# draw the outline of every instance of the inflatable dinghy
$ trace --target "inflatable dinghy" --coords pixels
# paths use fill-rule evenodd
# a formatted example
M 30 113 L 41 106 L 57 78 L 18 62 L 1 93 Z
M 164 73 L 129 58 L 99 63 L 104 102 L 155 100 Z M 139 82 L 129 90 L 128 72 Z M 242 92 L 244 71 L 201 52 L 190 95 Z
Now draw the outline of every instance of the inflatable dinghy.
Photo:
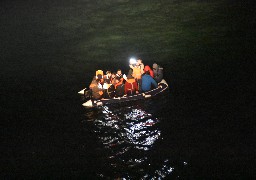
M 109 104 L 120 103 L 125 102 L 138 100 L 147 99 L 151 97 L 155 96 L 158 94 L 162 93 L 168 89 L 168 85 L 166 81 L 163 79 L 162 81 L 158 83 L 158 87 L 149 91 L 142 93 L 137 94 L 129 96 L 126 96 L 108 99 L 93 100 L 91 99 L 82 104 L 83 106 L 88 107 L 95 107 L 104 105 Z M 85 89 L 84 89 L 80 91 L 79 90 L 79 94 L 83 94 L 85 91 Z

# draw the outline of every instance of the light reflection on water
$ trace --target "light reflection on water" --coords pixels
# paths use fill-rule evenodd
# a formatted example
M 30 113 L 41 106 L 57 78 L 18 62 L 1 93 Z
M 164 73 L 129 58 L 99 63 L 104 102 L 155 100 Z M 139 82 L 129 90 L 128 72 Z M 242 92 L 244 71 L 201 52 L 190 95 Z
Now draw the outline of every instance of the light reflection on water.
M 157 141 L 161 139 L 161 131 L 159 127 L 160 120 L 144 110 L 142 106 L 138 105 L 123 107 L 118 107 L 104 106 L 100 108 L 98 114 L 92 122 L 94 125 L 94 131 L 97 135 L 100 142 L 108 153 L 108 157 L 107 158 L 111 167 L 112 173 L 99 172 L 98 176 L 104 178 L 141 179 L 162 179 L 170 176 L 175 169 L 171 161 L 167 158 L 161 158 L 155 157 L 155 154 L 161 154 L 161 148 L 154 148 Z M 88 112 L 88 117 L 92 118 L 92 112 Z

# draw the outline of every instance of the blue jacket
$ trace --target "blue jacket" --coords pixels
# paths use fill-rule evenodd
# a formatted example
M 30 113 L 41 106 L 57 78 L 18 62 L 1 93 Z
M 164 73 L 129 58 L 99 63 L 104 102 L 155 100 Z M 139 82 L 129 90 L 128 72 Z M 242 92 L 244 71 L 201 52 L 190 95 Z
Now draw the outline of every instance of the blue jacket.
M 142 77 L 142 78 L 141 82 L 142 80 L 141 89 L 144 93 L 145 92 L 151 90 L 151 85 L 154 85 L 152 86 L 157 87 L 158 85 L 154 79 L 149 75 L 148 74 L 144 74 Z

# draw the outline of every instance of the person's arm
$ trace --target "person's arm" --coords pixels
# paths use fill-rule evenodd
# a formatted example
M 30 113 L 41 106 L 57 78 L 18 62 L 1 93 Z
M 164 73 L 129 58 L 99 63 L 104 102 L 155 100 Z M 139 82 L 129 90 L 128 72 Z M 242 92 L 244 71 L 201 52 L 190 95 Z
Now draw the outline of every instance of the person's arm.
M 124 84 L 123 83 L 124 78 L 121 78 L 120 80 L 120 84 Z
M 96 85 L 92 88 L 93 96 L 96 100 L 97 99 L 101 98 L 101 97 L 103 93 L 102 89 L 101 89 Z
M 141 72 L 143 75 L 144 71 L 144 67 L 145 67 L 143 63 L 142 62 L 140 66 L 141 68 Z
M 158 67 L 158 69 L 156 69 L 153 71 L 154 75 L 154 77 L 156 80 L 156 81 L 160 80 L 161 81 L 163 77 L 163 68 L 162 67 Z
M 158 72 L 158 79 L 161 80 L 163 79 L 163 68 L 161 67 L 159 67 Z
M 122 77 L 119 82 L 116 84 L 115 83 L 115 88 L 119 85 L 123 84 L 123 81 L 122 83 L 123 79 Z M 122 79 L 122 80 L 121 80 L 121 79 Z
M 158 87 L 158 85 L 156 81 L 152 78 L 151 79 L 151 83 L 156 87 L 154 88 Z
M 96 80 L 96 78 L 94 77 L 90 85 L 89 86 L 90 90 L 91 89 L 95 86 L 97 85 Z

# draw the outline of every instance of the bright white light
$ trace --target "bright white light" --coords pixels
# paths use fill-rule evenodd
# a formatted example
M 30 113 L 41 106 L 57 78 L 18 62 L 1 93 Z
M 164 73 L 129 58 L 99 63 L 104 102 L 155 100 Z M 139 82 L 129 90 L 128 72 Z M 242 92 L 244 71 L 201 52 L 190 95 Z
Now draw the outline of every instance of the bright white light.
M 136 59 L 134 58 L 130 58 L 130 64 L 136 64 Z

